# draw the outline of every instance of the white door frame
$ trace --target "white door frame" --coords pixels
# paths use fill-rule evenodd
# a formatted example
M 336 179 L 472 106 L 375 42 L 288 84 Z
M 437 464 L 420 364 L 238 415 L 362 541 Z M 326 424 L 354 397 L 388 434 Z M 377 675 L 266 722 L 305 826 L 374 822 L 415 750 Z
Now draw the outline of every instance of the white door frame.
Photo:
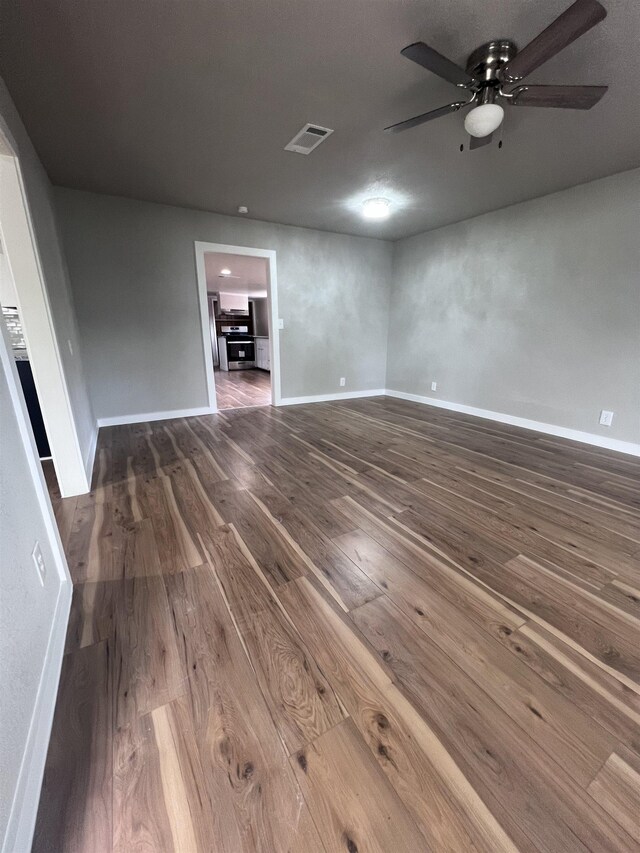
M 207 286 L 205 264 L 205 253 L 222 253 L 264 258 L 268 261 L 269 279 L 267 295 L 269 309 L 268 313 L 271 368 L 271 383 L 272 405 L 277 406 L 281 405 L 281 386 L 278 305 L 276 251 L 274 250 L 196 241 L 195 246 L 197 278 L 205 365 L 209 403 L 210 408 L 214 412 L 218 410 L 216 396 L 207 297 Z
M 8 816 L 4 839 L 0 837 L 1 850 L 27 850 L 31 848 L 55 707 L 72 595 L 72 582 L 34 438 L 6 327 L 0 320 L 0 372 L 4 373 L 7 382 L 10 398 L 24 450 L 31 480 L 53 558 L 53 567 L 58 583 L 58 592 L 51 622 L 49 638 L 18 777 L 13 799 Z M 28 618 L 28 603 L 19 618 Z M 47 578 L 47 586 L 53 583 Z
M 92 454 L 85 461 L 81 450 L 54 325 L 43 271 L 21 171 L 17 148 L 0 120 L 0 233 L 17 294 L 18 307 L 53 461 L 62 497 L 85 493 L 90 490 L 93 461 Z

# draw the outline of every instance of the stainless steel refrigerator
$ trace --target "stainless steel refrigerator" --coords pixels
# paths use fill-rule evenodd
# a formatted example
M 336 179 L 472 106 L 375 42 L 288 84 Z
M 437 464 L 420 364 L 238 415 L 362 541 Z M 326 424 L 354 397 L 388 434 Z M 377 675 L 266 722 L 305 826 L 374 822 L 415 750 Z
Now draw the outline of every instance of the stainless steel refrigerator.
M 208 296 L 209 327 L 213 358 L 214 369 L 219 367 L 220 362 L 219 357 L 218 343 L 216 330 L 215 317 L 217 301 L 213 296 Z

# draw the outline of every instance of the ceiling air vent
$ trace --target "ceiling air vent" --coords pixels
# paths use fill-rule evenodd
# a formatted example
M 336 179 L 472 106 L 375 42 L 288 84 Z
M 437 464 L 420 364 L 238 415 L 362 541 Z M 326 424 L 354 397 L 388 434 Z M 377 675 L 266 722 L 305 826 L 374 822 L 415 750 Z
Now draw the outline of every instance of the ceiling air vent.
M 308 123 L 303 127 L 285 147 L 285 150 L 291 151 L 302 154 L 308 154 L 312 151 L 331 134 L 334 130 Z

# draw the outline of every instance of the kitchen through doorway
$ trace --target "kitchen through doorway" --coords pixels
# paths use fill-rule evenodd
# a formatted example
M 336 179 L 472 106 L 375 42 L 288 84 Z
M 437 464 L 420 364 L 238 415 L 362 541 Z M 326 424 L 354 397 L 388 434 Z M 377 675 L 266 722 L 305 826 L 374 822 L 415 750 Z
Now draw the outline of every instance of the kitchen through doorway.
M 260 251 L 242 248 L 239 252 L 202 250 L 198 272 L 203 273 L 206 284 L 206 315 L 217 410 L 223 410 L 270 405 L 274 397 L 272 385 L 272 305 L 271 294 L 272 262 L 266 251 L 261 255 L 253 253 Z

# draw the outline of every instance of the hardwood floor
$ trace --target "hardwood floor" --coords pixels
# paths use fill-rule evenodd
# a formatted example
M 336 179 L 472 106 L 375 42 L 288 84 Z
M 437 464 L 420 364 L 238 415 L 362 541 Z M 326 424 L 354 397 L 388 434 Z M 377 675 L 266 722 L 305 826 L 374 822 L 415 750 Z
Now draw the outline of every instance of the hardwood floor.
M 34 851 L 168 851 L 410 853 L 417 851 L 640 851 L 640 459 L 437 409 L 382 397 L 344 402 L 232 411 L 208 417 L 101 429 L 92 494 L 54 503 L 75 586 L 66 652 L 36 831 Z
M 257 369 L 229 371 L 215 370 L 215 378 L 216 396 L 218 408 L 222 410 L 246 407 L 261 406 L 267 406 L 271 404 L 271 384 L 270 373 L 265 370 Z

